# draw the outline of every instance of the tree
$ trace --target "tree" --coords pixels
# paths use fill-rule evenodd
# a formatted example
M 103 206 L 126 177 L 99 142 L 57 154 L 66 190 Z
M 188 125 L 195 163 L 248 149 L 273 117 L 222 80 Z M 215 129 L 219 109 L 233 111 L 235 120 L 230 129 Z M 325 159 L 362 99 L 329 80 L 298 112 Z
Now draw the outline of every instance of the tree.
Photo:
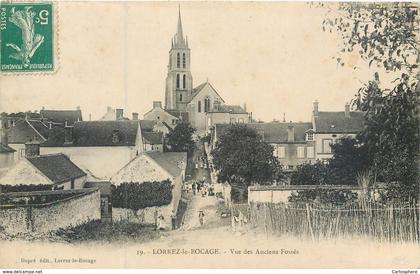
M 327 9 L 326 19 L 322 22 L 324 31 L 334 31 L 340 35 L 343 42 L 337 61 L 344 66 L 343 55 L 350 52 L 356 51 L 370 66 L 375 65 L 383 68 L 388 71 L 404 70 L 415 74 L 418 67 L 419 44 L 418 39 L 419 24 L 418 15 L 418 7 L 416 4 L 407 2 L 399 3 L 362 3 L 340 2 L 337 9 L 327 4 L 320 4 Z
M 333 156 L 329 162 L 329 169 L 330 175 L 328 180 L 332 184 L 342 184 L 357 185 L 357 179 L 359 175 L 367 169 L 371 169 L 370 168 L 369 164 L 371 160 L 367 151 L 366 146 L 362 145 L 357 139 L 346 137 L 345 138 L 341 138 L 338 142 L 332 145 Z
M 363 86 L 356 95 L 356 99 L 353 105 L 356 109 L 364 111 L 365 129 L 359 136 L 360 145 L 364 146 L 370 158 L 368 165 L 375 177 L 382 176 L 394 191 L 390 191 L 392 198 L 411 198 L 418 199 L 418 171 L 417 167 L 419 140 L 419 99 L 420 89 L 418 81 L 418 64 L 420 60 L 419 49 L 419 30 L 418 7 L 415 3 L 340 3 L 337 10 L 329 9 L 323 28 L 338 32 L 342 38 L 342 45 L 341 54 L 356 51 L 370 66 L 374 65 L 388 72 L 397 72 L 400 76 L 393 83 L 393 87 L 386 89 L 381 87 L 378 70 L 374 73 L 374 78 Z M 338 57 L 337 61 L 344 66 L 342 58 Z
M 188 152 L 192 151 L 195 146 L 195 142 L 193 141 L 192 136 L 195 131 L 195 129 L 191 127 L 192 126 L 188 123 L 182 122 L 175 126 L 175 128 L 166 135 L 167 141 L 167 148 L 169 151 L 176 152 Z
M 281 175 L 279 171 L 280 167 L 277 159 L 273 154 L 273 147 L 267 143 L 263 141 L 260 135 L 255 130 L 244 125 L 231 125 L 225 133 L 221 137 L 212 153 L 214 166 L 219 172 L 219 181 L 228 182 L 232 184 L 240 184 L 244 186 L 248 186 L 254 183 L 265 184 L 271 184 L 274 180 L 278 180 Z
M 317 185 L 326 184 L 329 171 L 328 165 L 321 162 L 322 161 L 318 161 L 314 164 L 307 163 L 297 166 L 296 172 L 292 174 L 291 179 L 291 184 L 296 185 Z

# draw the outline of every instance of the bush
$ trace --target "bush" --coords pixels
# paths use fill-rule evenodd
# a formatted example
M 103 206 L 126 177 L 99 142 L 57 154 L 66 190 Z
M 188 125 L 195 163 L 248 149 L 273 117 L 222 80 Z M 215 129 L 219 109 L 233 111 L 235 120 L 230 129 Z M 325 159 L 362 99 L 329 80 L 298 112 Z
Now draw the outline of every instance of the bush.
M 325 164 L 319 161 L 314 164 L 309 164 L 307 163 L 297 166 L 297 171 L 291 175 L 291 185 L 316 185 L 325 184 L 327 180 L 328 170 L 328 165 Z
M 143 208 L 157 206 L 162 206 L 170 204 L 172 200 L 172 185 L 170 180 L 164 180 L 166 181 L 156 182 L 158 181 L 150 182 L 138 183 L 134 182 L 128 183 L 122 183 L 121 185 L 112 187 L 112 192 L 113 206 L 119 208 L 126 208 L 131 209 L 136 211 Z
M 309 204 L 317 203 L 325 205 L 329 205 L 342 206 L 347 204 L 351 204 L 357 201 L 358 194 L 348 190 L 304 190 L 302 191 L 297 191 L 297 194 L 293 193 L 288 199 L 289 203 L 300 204 L 311 203 Z
M 0 191 L 1 193 L 14 192 L 24 192 L 39 191 L 52 190 L 53 185 L 36 185 L 30 184 L 32 185 L 0 185 Z

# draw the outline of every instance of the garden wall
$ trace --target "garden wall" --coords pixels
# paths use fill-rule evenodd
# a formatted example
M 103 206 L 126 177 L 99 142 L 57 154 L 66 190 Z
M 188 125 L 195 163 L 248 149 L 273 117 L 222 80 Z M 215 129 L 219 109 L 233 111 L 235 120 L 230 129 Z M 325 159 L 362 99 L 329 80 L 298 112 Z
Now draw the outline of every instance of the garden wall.
M 46 191 L 19 193 L 1 194 L 20 198 L 24 199 L 33 196 L 41 196 L 46 197 L 49 195 L 65 194 L 66 195 L 71 194 L 71 196 L 64 199 L 42 204 L 16 204 L 0 205 L 0 229 L 9 234 L 28 233 L 28 232 L 39 233 L 43 233 L 61 228 L 77 225 L 90 220 L 100 220 L 101 216 L 100 201 L 100 196 L 99 189 L 93 189 L 73 190 L 51 191 Z

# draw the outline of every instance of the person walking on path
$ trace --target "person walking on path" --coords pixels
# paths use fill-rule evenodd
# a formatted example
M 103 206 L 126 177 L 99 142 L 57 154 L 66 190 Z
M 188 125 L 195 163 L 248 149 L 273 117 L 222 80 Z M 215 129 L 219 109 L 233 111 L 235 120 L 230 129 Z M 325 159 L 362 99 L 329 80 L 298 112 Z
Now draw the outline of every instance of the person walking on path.
M 203 226 L 204 224 L 204 216 L 205 216 L 203 211 L 199 211 L 199 217 L 198 215 L 199 219 L 200 226 Z

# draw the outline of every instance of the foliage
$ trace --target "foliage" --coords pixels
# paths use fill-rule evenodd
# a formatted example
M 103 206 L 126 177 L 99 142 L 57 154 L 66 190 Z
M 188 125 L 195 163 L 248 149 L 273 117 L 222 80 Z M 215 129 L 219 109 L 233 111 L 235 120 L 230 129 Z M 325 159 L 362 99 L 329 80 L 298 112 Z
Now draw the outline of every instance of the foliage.
M 358 50 L 359 55 L 371 65 L 375 64 L 388 72 L 398 72 L 402 75 L 393 82 L 393 87 L 389 91 L 380 87 L 378 70 L 373 80 L 364 85 L 356 95 L 354 106 L 365 113 L 365 129 L 358 137 L 360 145 L 364 146 L 369 156 L 368 167 L 375 173 L 374 177 L 381 176 L 394 191 L 389 191 L 389 199 L 400 198 L 407 199 L 418 198 L 418 169 L 416 162 L 418 158 L 419 136 L 419 85 L 417 75 L 420 58 L 419 49 L 419 31 L 418 8 L 417 4 L 407 3 L 340 3 L 337 10 L 330 9 L 324 22 L 324 29 L 334 30 L 342 36 L 342 54 Z M 343 65 L 342 59 L 336 59 Z
M 304 163 L 304 164 L 297 166 L 297 171 L 292 174 L 291 179 L 291 185 L 316 185 L 325 184 L 327 181 L 327 176 L 329 172 L 329 168 L 327 164 L 322 163 L 321 161 L 318 161 L 314 164 Z
M 328 9 L 326 18 L 323 22 L 323 29 L 339 33 L 343 42 L 340 57 L 337 57 L 337 61 L 344 66 L 342 54 L 356 51 L 370 65 L 375 64 L 389 71 L 393 71 L 403 69 L 409 72 L 413 72 L 418 66 L 416 59 L 419 52 L 418 36 L 419 32 L 418 8 L 415 4 L 407 2 L 403 3 L 361 3 L 341 2 L 336 10 L 327 5 L 322 5 Z
M 281 172 L 279 172 L 280 166 L 277 159 L 273 154 L 273 147 L 267 143 L 263 141 L 261 137 L 254 129 L 250 128 L 245 125 L 236 124 L 230 126 L 221 137 L 212 153 L 214 166 L 219 172 L 219 180 L 231 183 L 239 183 L 248 186 L 252 183 L 266 184 L 279 179 Z
M 288 201 L 293 204 L 317 203 L 318 204 L 329 205 L 342 206 L 348 204 L 354 203 L 357 199 L 357 193 L 347 190 L 303 190 L 301 191 L 297 191 L 297 193 L 293 193 L 289 196 Z
M 110 223 L 104 223 L 99 220 L 94 220 L 75 226 L 57 230 L 53 233 L 60 238 L 68 242 L 97 241 L 110 241 L 132 239 L 140 240 L 143 242 L 157 238 L 159 234 L 156 230 L 155 232 L 152 227 L 136 223 L 133 223 L 122 221 Z
M 357 176 L 366 169 L 369 168 L 369 162 L 370 158 L 367 152 L 366 146 L 361 145 L 357 139 L 352 138 L 348 137 L 345 137 L 340 139 L 337 143 L 333 144 L 332 147 L 333 157 L 329 161 L 329 168 L 330 172 L 329 179 L 329 183 L 336 184 L 357 185 Z
M 112 192 L 113 206 L 119 208 L 124 208 L 131 209 L 135 211 L 148 207 L 169 205 L 172 200 L 172 185 L 169 179 L 161 182 L 148 182 L 138 183 L 134 182 L 128 183 L 123 183 L 117 186 L 112 186 Z
M 420 123 L 419 112 L 419 90 L 416 90 L 418 83 L 412 82 L 410 84 L 408 77 L 404 77 L 391 92 L 387 93 L 379 87 L 378 82 L 372 81 L 359 92 L 363 95 L 358 103 L 358 108 L 365 112 L 365 130 L 359 135 L 359 139 L 362 145 L 366 147 L 367 152 L 371 158 L 371 167 L 377 176 L 381 176 L 387 183 L 397 182 L 397 185 L 391 184 L 400 190 L 400 197 L 414 197 L 418 196 L 418 186 L 417 181 L 418 175 L 418 171 L 416 162 L 419 156 L 418 150 L 419 146 L 419 127 Z
M 52 190 L 52 185 L 35 185 L 33 184 L 29 185 L 25 185 L 19 184 L 21 185 L 0 185 L 0 193 L 15 192 L 26 192 L 39 191 Z
M 182 122 L 177 124 L 175 128 L 166 135 L 167 141 L 167 150 L 174 152 L 188 152 L 192 151 L 195 146 L 195 143 L 192 137 L 192 136 L 195 131 L 195 129 L 191 127 L 192 126 L 188 123 Z

